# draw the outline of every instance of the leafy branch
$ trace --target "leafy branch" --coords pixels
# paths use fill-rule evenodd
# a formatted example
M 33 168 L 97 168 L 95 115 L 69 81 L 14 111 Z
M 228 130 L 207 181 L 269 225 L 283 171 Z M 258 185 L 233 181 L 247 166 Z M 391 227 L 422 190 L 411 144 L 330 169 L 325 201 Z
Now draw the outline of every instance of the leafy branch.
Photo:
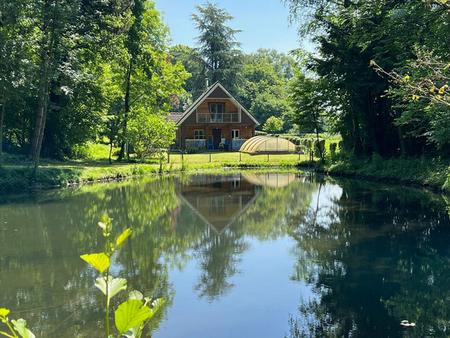
M 127 289 L 127 280 L 123 278 L 119 278 L 113 277 L 110 273 L 111 260 L 113 255 L 121 246 L 127 238 L 131 236 L 132 232 L 130 228 L 125 229 L 122 233 L 113 240 L 111 239 L 112 225 L 112 220 L 107 216 L 103 216 L 101 220 L 98 224 L 102 231 L 103 237 L 106 239 L 104 252 L 80 255 L 80 257 L 99 272 L 101 276 L 96 279 L 95 286 L 105 295 L 105 338 L 111 338 L 116 337 L 111 334 L 110 321 L 110 303 L 112 298 L 122 291 Z M 141 337 L 145 326 L 163 306 L 165 301 L 161 298 L 155 300 L 145 297 L 138 291 L 131 291 L 127 300 L 120 304 L 114 313 L 115 326 L 119 337 L 137 338 Z
M 382 76 L 387 78 L 399 87 L 403 89 L 404 93 L 413 101 L 417 101 L 420 99 L 426 99 L 433 103 L 442 104 L 446 106 L 450 106 L 450 92 L 449 88 L 450 80 L 450 63 L 434 58 L 431 54 L 422 52 L 418 54 L 418 58 L 409 65 L 410 74 L 403 75 L 395 71 L 387 71 L 373 60 L 370 64 L 376 72 Z

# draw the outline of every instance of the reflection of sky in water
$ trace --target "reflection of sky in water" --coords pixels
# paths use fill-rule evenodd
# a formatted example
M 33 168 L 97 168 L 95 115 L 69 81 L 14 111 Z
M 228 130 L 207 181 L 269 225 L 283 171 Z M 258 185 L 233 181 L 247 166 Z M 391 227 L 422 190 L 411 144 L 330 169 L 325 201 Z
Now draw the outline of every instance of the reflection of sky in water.
M 312 195 L 310 207 L 310 212 L 316 212 L 316 222 L 318 226 L 325 228 L 329 228 L 331 224 L 339 222 L 338 209 L 339 208 L 336 202 L 340 199 L 343 193 L 342 188 L 337 185 L 333 184 L 320 184 L 319 187 Z
M 227 293 L 212 301 L 206 298 L 199 298 L 193 287 L 198 281 L 198 262 L 194 260 L 189 262 L 182 270 L 170 270 L 170 279 L 176 291 L 174 306 L 169 309 L 166 319 L 161 325 L 160 329 L 154 336 L 155 338 L 210 337 L 220 338 L 231 337 L 283 337 L 287 332 L 286 327 L 290 313 L 296 313 L 300 299 L 307 299 L 313 296 L 312 292 L 306 284 L 289 280 L 293 262 L 288 253 L 294 242 L 286 236 L 275 241 L 262 242 L 248 238 L 244 239 L 249 243 L 249 248 L 241 258 L 238 268 L 240 272 L 231 278 L 230 282 L 234 285 Z

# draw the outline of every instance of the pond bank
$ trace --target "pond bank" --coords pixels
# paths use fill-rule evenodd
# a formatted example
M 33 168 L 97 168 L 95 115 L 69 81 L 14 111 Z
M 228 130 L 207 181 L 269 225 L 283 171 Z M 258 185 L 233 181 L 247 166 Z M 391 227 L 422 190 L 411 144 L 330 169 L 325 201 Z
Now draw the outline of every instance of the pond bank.
M 442 160 L 402 158 L 384 159 L 375 157 L 368 159 L 337 160 L 318 166 L 307 161 L 306 157 L 299 158 L 295 156 L 288 155 L 273 158 L 268 162 L 265 157 L 257 158 L 246 158 L 240 162 L 226 158 L 218 158 L 215 162 L 200 161 L 195 157 L 188 157 L 184 163 L 176 162 L 163 164 L 163 173 L 174 173 L 203 171 L 226 172 L 233 170 L 253 169 L 263 171 L 295 170 L 305 168 L 314 169 L 318 172 L 334 176 L 341 176 L 393 183 L 421 186 L 443 191 L 450 192 L 450 163 Z M 93 161 L 89 162 L 46 162 L 40 167 L 36 178 L 34 179 L 31 165 L 12 163 L 0 167 L 0 194 L 18 193 L 36 189 L 48 189 L 104 182 L 117 181 L 133 177 L 156 175 L 160 173 L 160 167 L 158 163 L 115 163 L 111 164 L 100 161 Z
M 36 177 L 33 177 L 33 170 L 31 165 L 13 164 L 7 164 L 0 168 L 0 194 L 5 194 L 18 193 L 36 189 L 41 190 L 73 186 L 95 183 L 117 181 L 133 177 L 156 175 L 160 174 L 160 165 L 156 163 L 116 163 L 110 164 L 102 162 L 76 163 L 78 162 L 53 162 L 43 164 L 39 169 Z M 286 169 L 297 170 L 299 161 L 297 157 L 293 158 L 271 161 L 246 161 L 238 162 L 218 161 L 210 163 L 198 163 L 187 161 L 184 163 L 164 163 L 162 167 L 162 173 L 178 173 L 185 172 L 190 173 L 196 171 L 205 170 L 219 172 L 234 170 L 250 169 L 265 170 L 275 170 Z
M 364 179 L 383 182 L 427 187 L 436 190 L 450 192 L 450 162 L 436 159 L 426 158 L 414 159 L 416 158 L 397 158 L 385 159 L 375 157 L 366 159 L 338 160 L 322 165 L 316 166 L 314 170 L 332 176 L 339 176 Z M 299 163 L 300 168 L 308 167 L 308 162 Z

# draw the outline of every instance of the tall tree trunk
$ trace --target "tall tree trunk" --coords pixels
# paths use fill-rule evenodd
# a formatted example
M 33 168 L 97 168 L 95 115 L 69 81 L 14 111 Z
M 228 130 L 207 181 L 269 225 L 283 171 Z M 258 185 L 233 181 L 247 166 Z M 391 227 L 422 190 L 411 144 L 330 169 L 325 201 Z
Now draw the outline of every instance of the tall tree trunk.
M 39 85 L 38 102 L 38 107 L 35 114 L 34 130 L 33 135 L 31 147 L 31 156 L 36 169 L 38 166 L 44 130 L 48 104 L 48 98 L 49 66 L 49 59 L 48 52 L 46 46 L 42 46 L 41 56 L 40 77 Z
M 130 109 L 130 96 L 131 80 L 131 76 L 133 64 L 133 60 L 134 59 L 130 58 L 129 66 L 127 70 L 125 87 L 124 106 L 124 115 L 122 123 L 123 123 L 122 131 L 122 135 L 123 139 L 121 143 L 121 147 L 118 159 L 119 161 L 123 159 L 128 152 L 127 145 L 127 128 L 128 120 Z
M 55 40 L 55 30 L 57 6 L 58 2 L 47 1 L 44 5 L 44 19 L 42 30 L 44 34 L 42 41 L 40 56 L 40 73 L 38 97 L 38 107 L 35 114 L 34 128 L 31 146 L 31 157 L 34 163 L 35 173 L 38 168 L 45 128 L 49 97 L 49 84 L 51 76 L 51 69 L 53 62 L 53 56 Z M 52 10 L 52 19 L 50 16 L 50 10 Z

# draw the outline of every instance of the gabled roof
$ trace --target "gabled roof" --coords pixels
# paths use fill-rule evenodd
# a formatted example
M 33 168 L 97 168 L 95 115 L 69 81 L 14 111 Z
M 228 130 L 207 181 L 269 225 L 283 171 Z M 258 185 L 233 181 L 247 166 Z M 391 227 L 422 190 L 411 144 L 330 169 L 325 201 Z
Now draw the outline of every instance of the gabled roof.
M 181 125 L 197 108 L 202 102 L 206 99 L 219 87 L 242 111 L 250 117 L 252 121 L 254 121 L 256 125 L 259 125 L 259 122 L 233 97 L 218 81 L 212 85 L 206 89 L 206 90 L 183 114 L 181 118 L 177 121 L 177 125 Z

